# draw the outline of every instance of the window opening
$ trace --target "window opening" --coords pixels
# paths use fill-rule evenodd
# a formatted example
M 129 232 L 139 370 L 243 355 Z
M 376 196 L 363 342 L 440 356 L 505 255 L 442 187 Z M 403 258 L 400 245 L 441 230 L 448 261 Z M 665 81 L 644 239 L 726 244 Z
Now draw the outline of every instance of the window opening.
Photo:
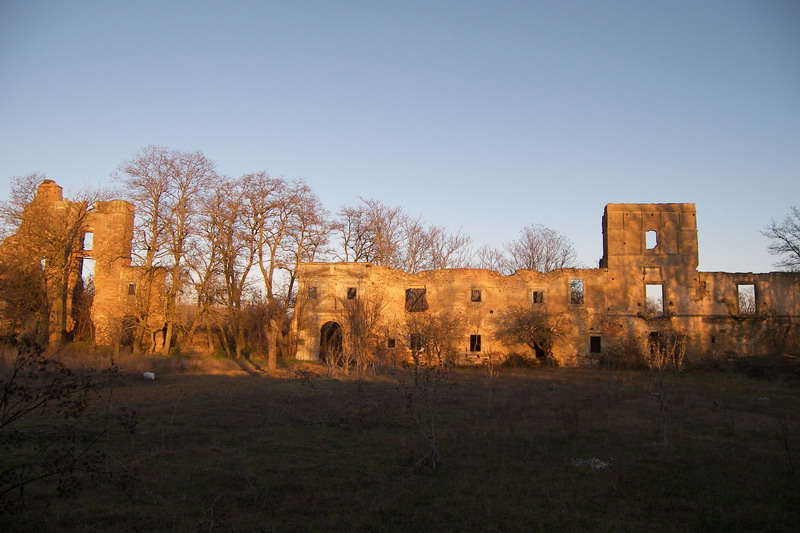
M 387 339 L 387 348 L 392 349 L 396 347 L 396 339 L 392 338 L 388 338 L 390 339 Z
M 95 260 L 88 257 L 84 257 L 86 258 L 82 258 L 81 275 L 84 285 L 87 286 L 91 281 L 93 284 L 93 280 L 95 272 L 95 268 L 96 264 Z
M 481 352 L 481 335 L 476 334 L 474 335 L 470 335 L 470 343 L 469 352 Z
M 664 316 L 663 284 L 646 284 L 645 290 L 646 302 L 646 313 L 650 316 Z
M 405 310 L 409 312 L 422 312 L 427 310 L 428 306 L 426 298 L 426 288 L 410 288 L 406 290 L 405 306 Z
M 532 291 L 531 295 L 531 299 L 532 303 L 536 304 L 540 304 L 544 303 L 544 291 Z
M 410 335 L 409 349 L 413 352 L 418 352 L 422 351 L 423 345 L 423 337 L 419 334 L 415 333 Z
M 482 300 L 482 293 L 481 289 L 472 289 L 471 292 L 471 302 L 481 302 Z
M 600 336 L 590 336 L 590 353 L 594 354 L 598 354 L 602 353 L 602 342 Z
M 646 231 L 645 236 L 645 248 L 648 250 L 652 250 L 656 248 L 658 243 L 658 236 L 656 230 L 649 230 L 651 231 Z
M 83 239 L 83 246 L 82 251 L 91 251 L 93 248 L 93 240 L 94 232 L 85 232 Z
M 128 286 L 128 290 L 127 294 L 130 296 L 132 296 L 136 294 L 136 284 L 134 283 L 129 283 Z
M 318 288 L 315 286 L 309 286 L 307 290 L 307 295 L 308 299 L 317 299 L 318 295 Z
M 752 315 L 756 313 L 756 303 L 755 284 L 737 284 L 737 289 L 738 309 L 740 315 Z
M 579 279 L 570 280 L 570 304 L 583 304 L 585 295 L 584 285 L 584 281 Z
M 357 295 L 357 289 L 354 287 L 348 287 L 347 290 L 347 299 L 355 299 Z

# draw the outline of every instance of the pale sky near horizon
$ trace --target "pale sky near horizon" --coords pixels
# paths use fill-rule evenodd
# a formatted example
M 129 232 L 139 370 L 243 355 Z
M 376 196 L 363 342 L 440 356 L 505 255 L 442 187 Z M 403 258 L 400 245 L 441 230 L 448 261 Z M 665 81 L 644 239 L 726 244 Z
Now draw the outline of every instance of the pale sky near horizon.
M 104 185 L 118 165 L 148 143 L 204 153 L 228 176 L 267 169 L 274 176 L 305 179 L 332 212 L 363 197 L 399 206 L 431 223 L 465 231 L 478 244 L 512 241 L 527 224 L 540 223 L 559 230 L 575 243 L 581 262 L 593 268 L 602 252 L 601 219 L 605 203 L 691 202 L 697 205 L 701 271 L 770 271 L 777 258 L 769 255 L 759 230 L 800 203 L 800 2 L 790 0 L 612 1 L 231 1 L 74 1 L 0 0 L 0 198 L 8 198 L 9 177 L 39 171 L 73 192 L 86 185 Z

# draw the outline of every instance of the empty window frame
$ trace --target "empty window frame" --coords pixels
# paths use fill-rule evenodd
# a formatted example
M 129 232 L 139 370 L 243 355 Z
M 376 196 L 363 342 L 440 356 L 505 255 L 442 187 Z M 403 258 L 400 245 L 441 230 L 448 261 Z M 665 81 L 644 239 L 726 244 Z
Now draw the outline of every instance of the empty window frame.
M 422 312 L 427 310 L 428 306 L 426 298 L 426 288 L 410 288 L 406 290 L 405 303 L 405 310 L 409 312 Z
M 318 295 L 318 288 L 315 286 L 309 286 L 307 289 L 307 295 L 308 299 L 317 299 Z
M 91 251 L 93 248 L 93 242 L 94 232 L 85 232 L 83 237 L 82 250 L 85 251 Z
M 756 289 L 754 284 L 737 284 L 737 291 L 738 311 L 739 315 L 751 315 L 756 314 L 757 309 L 756 302 Z
M 645 284 L 645 301 L 646 299 L 645 307 L 647 315 L 652 316 L 664 316 L 664 305 L 663 284 Z
M 481 335 L 477 334 L 471 334 L 469 341 L 469 352 L 481 352 Z
M 481 302 L 482 300 L 482 293 L 481 289 L 473 289 L 471 290 L 470 301 L 473 302 Z
M 127 294 L 130 296 L 132 296 L 136 294 L 136 284 L 134 283 L 129 283 L 128 285 L 128 289 Z
M 347 299 L 351 300 L 356 298 L 357 294 L 357 288 L 353 287 L 348 287 L 347 290 Z
M 545 300 L 544 295 L 544 291 L 538 290 L 534 290 L 532 291 L 531 292 L 531 303 L 536 304 L 543 304 Z
M 602 354 L 602 341 L 601 336 L 590 336 L 589 340 L 590 342 L 589 350 L 590 354 Z
M 652 250 L 656 248 L 658 244 L 658 233 L 654 230 L 650 230 L 645 232 L 645 249 Z
M 570 304 L 576 305 L 580 305 L 584 303 L 585 296 L 585 292 L 584 281 L 580 279 L 574 279 L 569 281 L 569 290 L 570 294 L 569 298 Z
M 422 351 L 423 347 L 423 337 L 419 334 L 415 333 L 410 335 L 409 342 L 409 349 L 413 352 L 418 352 Z
M 396 339 L 394 338 L 388 338 L 387 341 L 387 348 L 390 349 L 394 349 L 396 346 Z

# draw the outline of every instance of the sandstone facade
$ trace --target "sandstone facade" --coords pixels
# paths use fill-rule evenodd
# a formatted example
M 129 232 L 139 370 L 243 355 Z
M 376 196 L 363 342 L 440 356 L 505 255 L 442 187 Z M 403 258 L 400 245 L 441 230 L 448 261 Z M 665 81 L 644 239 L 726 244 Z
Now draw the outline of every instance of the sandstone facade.
M 378 338 L 379 351 L 402 358 L 409 354 L 409 338 L 403 338 L 403 325 L 413 313 L 449 312 L 461 319 L 455 338 L 458 363 L 480 363 L 488 357 L 504 357 L 512 353 L 534 355 L 527 346 L 503 344 L 496 336 L 502 311 L 511 306 L 524 306 L 548 315 L 560 315 L 566 322 L 566 335 L 557 341 L 549 354 L 563 364 L 572 364 L 633 346 L 646 351 L 648 343 L 662 334 L 677 333 L 682 337 L 688 357 L 726 357 L 734 354 L 753 355 L 784 352 L 797 348 L 800 313 L 800 273 L 743 273 L 699 272 L 695 204 L 608 204 L 603 217 L 603 256 L 597 269 L 564 269 L 546 273 L 523 270 L 507 276 L 489 270 L 453 269 L 411 274 L 367 263 L 306 263 L 298 268 L 298 307 L 294 319 L 298 358 L 315 361 L 331 342 L 340 342 L 346 351 L 348 343 L 342 310 L 349 298 L 381 299 L 385 305 Z M 408 295 L 425 297 L 426 311 L 407 311 Z
M 49 344 L 59 344 L 65 335 L 70 335 L 74 326 L 72 315 L 73 295 L 85 261 L 94 259 L 94 297 L 90 315 L 94 326 L 94 342 L 98 345 L 111 345 L 127 337 L 131 338 L 144 330 L 156 331 L 163 326 L 164 271 L 147 272 L 130 264 L 134 222 L 134 209 L 132 204 L 122 200 L 100 201 L 91 207 L 82 202 L 64 200 L 62 188 L 51 180 L 45 180 L 38 188 L 35 198 L 25 209 L 19 230 L 0 246 L 0 259 L 6 263 L 15 261 L 19 265 L 32 262 L 43 271 L 50 304 Z M 63 261 L 49 261 L 42 259 L 48 255 L 54 257 L 63 256 Z

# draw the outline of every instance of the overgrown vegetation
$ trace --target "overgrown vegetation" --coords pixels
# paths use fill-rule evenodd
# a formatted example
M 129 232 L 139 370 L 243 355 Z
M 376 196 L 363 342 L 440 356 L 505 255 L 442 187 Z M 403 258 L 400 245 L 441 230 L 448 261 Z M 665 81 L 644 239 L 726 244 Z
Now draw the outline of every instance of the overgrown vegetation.
M 153 382 L 124 371 L 113 396 L 103 402 L 115 424 L 100 418 L 80 417 L 84 435 L 98 435 L 103 468 L 120 464 L 115 483 L 83 483 L 83 491 L 59 490 L 57 482 L 30 486 L 16 511 L 0 514 L 0 529 L 20 531 L 153 530 L 376 531 L 440 530 L 745 531 L 795 531 L 800 518 L 795 492 L 800 403 L 798 376 L 784 381 L 754 380 L 737 373 L 709 371 L 670 372 L 668 392 L 668 454 L 664 453 L 663 425 L 654 402 L 653 373 L 624 371 L 597 372 L 547 367 L 487 370 L 415 366 L 357 378 L 329 372 L 324 365 L 295 364 L 279 369 L 279 377 L 189 375 L 164 367 Z M 53 413 L 35 413 L 18 426 L 20 432 L 72 443 L 72 437 L 56 432 Z M 19 455 L 13 450 L 0 456 L 3 469 Z M 101 402 L 89 402 L 89 413 Z

